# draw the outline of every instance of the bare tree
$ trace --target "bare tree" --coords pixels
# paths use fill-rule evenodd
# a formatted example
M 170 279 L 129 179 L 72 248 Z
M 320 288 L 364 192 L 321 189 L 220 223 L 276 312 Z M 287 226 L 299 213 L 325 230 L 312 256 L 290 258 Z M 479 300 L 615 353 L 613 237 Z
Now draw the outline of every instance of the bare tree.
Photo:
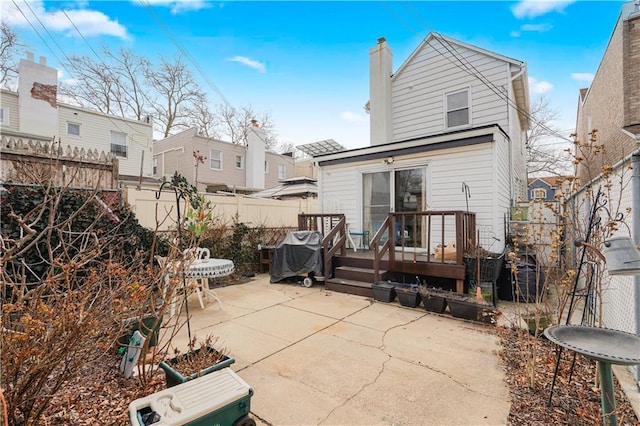
M 192 124 L 196 126 L 198 130 L 198 134 L 205 137 L 218 139 L 220 137 L 217 128 L 219 128 L 220 122 L 219 118 L 211 111 L 206 96 L 202 93 L 192 107 L 191 116 Z
M 0 24 L 0 86 L 6 88 L 14 81 L 17 76 L 17 64 L 16 57 L 18 45 L 18 38 L 16 34 L 4 20 Z
M 179 56 L 172 62 L 162 59 L 158 68 L 148 70 L 146 78 L 149 85 L 155 92 L 156 98 L 152 106 L 155 112 L 156 123 L 159 127 L 160 133 L 166 138 L 176 129 L 189 128 L 192 109 L 201 97 L 202 91 L 195 81 L 191 72 Z
M 144 118 L 147 98 L 144 94 L 148 89 L 144 87 L 144 78 L 146 71 L 149 67 L 149 61 L 145 57 L 136 55 L 133 51 L 122 48 L 116 54 L 105 46 L 102 50 L 102 57 L 95 59 L 90 56 L 71 55 L 67 67 L 73 72 L 73 82 L 60 84 L 60 93 L 76 104 L 94 108 L 103 113 L 121 117 L 140 120 Z
M 276 147 L 277 141 L 274 123 L 269 112 L 256 113 L 251 105 L 245 106 L 240 108 L 236 108 L 226 104 L 222 104 L 217 107 L 216 112 L 220 119 L 219 131 L 222 136 L 227 138 L 233 143 L 243 145 L 247 144 L 248 130 L 254 119 L 258 124 L 265 132 L 265 146 L 267 150 L 272 150 Z
M 532 103 L 530 115 L 533 117 L 531 129 L 527 132 L 527 170 L 529 175 L 545 174 L 562 175 L 570 172 L 571 163 L 571 159 L 568 153 L 561 148 L 558 148 L 557 137 L 559 130 L 555 127 L 554 123 L 558 118 L 559 112 L 551 107 L 548 99 L 543 94 Z
M 293 142 L 287 141 L 288 142 L 284 142 L 280 143 L 276 149 L 277 151 L 278 152 L 282 154 L 290 152 L 294 154 L 294 159 L 295 157 L 296 151 L 295 146 Z

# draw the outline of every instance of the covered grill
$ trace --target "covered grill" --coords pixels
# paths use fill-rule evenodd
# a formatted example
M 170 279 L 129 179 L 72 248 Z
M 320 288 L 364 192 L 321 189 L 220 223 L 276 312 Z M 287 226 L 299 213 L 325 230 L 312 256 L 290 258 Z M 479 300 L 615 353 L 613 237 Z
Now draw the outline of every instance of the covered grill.
M 275 283 L 291 277 L 297 277 L 307 273 L 309 277 L 303 281 L 306 286 L 311 286 L 314 280 L 317 275 L 322 275 L 322 242 L 323 238 L 321 233 L 316 231 L 296 231 L 290 233 L 281 241 L 277 245 L 273 254 L 273 260 L 270 275 L 270 282 Z

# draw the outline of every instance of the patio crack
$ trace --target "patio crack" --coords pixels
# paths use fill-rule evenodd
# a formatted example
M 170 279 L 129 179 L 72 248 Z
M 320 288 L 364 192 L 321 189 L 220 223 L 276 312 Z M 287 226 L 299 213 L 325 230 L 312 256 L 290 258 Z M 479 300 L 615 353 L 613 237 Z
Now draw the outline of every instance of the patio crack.
M 367 388 L 375 384 L 383 374 L 385 369 L 386 363 L 392 359 L 391 355 L 384 353 L 387 355 L 387 359 L 382 363 L 381 368 L 377 375 L 371 382 L 363 384 L 361 388 L 351 396 L 344 401 L 339 405 L 335 406 L 325 417 L 318 422 L 319 425 L 324 423 L 334 412 L 344 406 L 361 393 Z

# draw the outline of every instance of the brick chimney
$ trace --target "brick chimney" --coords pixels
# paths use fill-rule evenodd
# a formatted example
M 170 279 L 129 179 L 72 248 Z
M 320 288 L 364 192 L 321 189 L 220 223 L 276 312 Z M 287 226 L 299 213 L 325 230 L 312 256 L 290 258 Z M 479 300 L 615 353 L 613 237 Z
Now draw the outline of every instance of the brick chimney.
M 247 138 L 246 165 L 245 171 L 246 173 L 246 187 L 257 189 L 265 189 L 265 142 L 266 134 L 264 130 L 260 127 L 254 119 L 248 129 Z
M 370 98 L 369 102 L 370 124 L 370 144 L 373 146 L 387 143 L 392 141 L 391 87 L 392 65 L 392 52 L 383 36 L 377 40 L 377 45 L 370 49 L 369 53 L 370 57 Z
M 21 132 L 29 133 L 51 139 L 59 134 L 58 123 L 57 94 L 57 70 L 46 65 L 46 58 L 41 56 L 37 64 L 33 58 L 33 53 L 27 52 L 27 59 L 21 59 L 18 68 L 19 124 L 19 128 Z

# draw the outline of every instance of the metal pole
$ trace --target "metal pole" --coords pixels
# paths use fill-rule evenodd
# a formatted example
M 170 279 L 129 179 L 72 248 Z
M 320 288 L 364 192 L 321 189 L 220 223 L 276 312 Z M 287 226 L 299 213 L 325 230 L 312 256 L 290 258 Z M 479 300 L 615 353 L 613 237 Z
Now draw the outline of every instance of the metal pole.
M 631 210 L 633 217 L 631 221 L 632 233 L 633 240 L 636 245 L 640 244 L 640 151 L 636 151 L 631 157 L 632 171 L 631 187 L 632 195 L 632 206 Z M 634 297 L 635 334 L 640 336 L 640 276 L 633 276 L 634 284 Z M 640 366 L 632 366 L 637 385 L 640 385 Z

